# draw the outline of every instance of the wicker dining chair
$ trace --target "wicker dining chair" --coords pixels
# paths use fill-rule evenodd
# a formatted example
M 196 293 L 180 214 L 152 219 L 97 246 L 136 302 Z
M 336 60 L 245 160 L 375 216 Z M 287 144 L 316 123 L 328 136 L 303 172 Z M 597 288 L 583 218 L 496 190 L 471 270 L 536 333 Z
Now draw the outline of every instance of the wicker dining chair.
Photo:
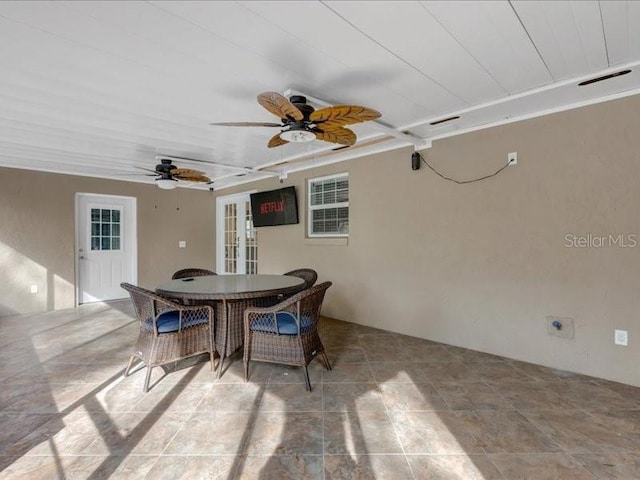
M 210 270 L 199 268 L 187 268 L 176 271 L 172 276 L 172 279 L 179 279 L 192 277 L 213 275 L 217 275 L 216 272 Z
M 317 325 L 323 300 L 327 289 L 331 286 L 332 282 L 326 282 L 302 291 L 274 306 L 261 308 L 246 308 L 244 316 L 244 328 L 245 336 L 243 361 L 246 382 L 249 377 L 249 364 L 250 360 L 284 364 L 302 367 L 307 391 L 311 390 L 307 366 L 318 355 L 326 369 L 331 371 L 331 366 L 318 333 Z
M 290 297 L 298 292 L 312 287 L 316 283 L 318 276 L 316 271 L 312 269 L 308 268 L 302 268 L 290 271 L 284 274 L 284 275 L 297 277 L 303 279 L 305 283 L 300 286 L 300 288 L 287 295 L 280 296 L 280 300 Z
M 135 358 L 139 358 L 147 367 L 146 377 L 144 384 L 144 392 L 148 391 L 152 371 L 154 367 L 181 360 L 199 354 L 210 353 L 211 370 L 214 370 L 214 313 L 212 307 L 203 305 L 193 306 L 186 306 L 175 303 L 150 291 L 137 286 L 122 282 L 121 287 L 129 293 L 139 322 L 139 335 L 123 376 L 127 377 L 134 363 Z

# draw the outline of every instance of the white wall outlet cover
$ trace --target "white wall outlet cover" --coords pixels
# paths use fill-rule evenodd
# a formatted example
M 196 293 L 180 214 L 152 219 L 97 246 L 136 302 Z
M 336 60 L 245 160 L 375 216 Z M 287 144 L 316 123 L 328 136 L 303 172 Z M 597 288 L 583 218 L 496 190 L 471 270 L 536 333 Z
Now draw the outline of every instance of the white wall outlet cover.
M 38 293 L 38 286 L 36 285 L 31 285 L 30 289 L 30 293 L 34 294 L 37 293 Z
M 517 152 L 512 152 L 508 154 L 508 165 L 516 165 L 517 163 Z
M 179 241 L 179 248 L 186 248 L 186 241 Z
M 615 331 L 614 329 L 614 341 L 615 345 L 626 346 L 628 345 L 628 332 L 625 330 L 620 330 L 616 329 Z

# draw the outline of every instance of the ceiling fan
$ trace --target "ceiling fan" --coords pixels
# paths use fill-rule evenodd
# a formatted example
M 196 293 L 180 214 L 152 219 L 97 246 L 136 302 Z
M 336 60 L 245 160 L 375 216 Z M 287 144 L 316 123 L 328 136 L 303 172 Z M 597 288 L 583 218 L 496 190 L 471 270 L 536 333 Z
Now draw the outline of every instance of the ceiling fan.
M 352 105 L 337 105 L 315 110 L 313 106 L 307 104 L 307 98 L 301 95 L 293 95 L 288 99 L 275 92 L 264 92 L 257 96 L 258 103 L 271 113 L 280 118 L 281 123 L 263 122 L 225 122 L 211 123 L 211 125 L 241 127 L 247 126 L 276 127 L 281 129 L 280 133 L 272 137 L 268 143 L 269 148 L 280 146 L 291 142 L 308 142 L 316 139 L 345 146 L 354 145 L 357 139 L 356 134 L 344 126 L 377 119 L 381 116 L 379 112 L 367 107 Z
M 149 176 L 153 175 L 157 176 L 155 181 L 159 188 L 167 190 L 173 189 L 177 187 L 179 181 L 206 183 L 212 183 L 209 177 L 205 176 L 203 172 L 193 169 L 179 168 L 172 164 L 172 160 L 167 158 L 161 158 L 160 163 L 155 166 L 155 170 L 146 169 L 139 167 L 135 167 L 150 172 Z

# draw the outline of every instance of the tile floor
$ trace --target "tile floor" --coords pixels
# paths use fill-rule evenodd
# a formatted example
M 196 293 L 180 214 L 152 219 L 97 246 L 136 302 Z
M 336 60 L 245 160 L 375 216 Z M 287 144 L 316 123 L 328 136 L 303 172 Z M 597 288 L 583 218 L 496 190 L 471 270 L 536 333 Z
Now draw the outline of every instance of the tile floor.
M 306 393 L 299 370 L 266 364 L 252 363 L 250 383 L 242 381 L 242 362 L 238 356 L 217 381 L 205 358 L 183 362 L 168 373 L 156 368 L 150 393 L 142 394 L 143 369 L 126 378 L 121 377 L 137 328 L 127 301 L 42 314 L 0 318 L 0 478 L 39 479 L 276 479 L 412 479 L 479 480 L 640 479 L 640 389 L 329 319 L 322 319 L 321 332 L 335 369 L 327 373 L 316 360 L 310 368 L 313 392 Z

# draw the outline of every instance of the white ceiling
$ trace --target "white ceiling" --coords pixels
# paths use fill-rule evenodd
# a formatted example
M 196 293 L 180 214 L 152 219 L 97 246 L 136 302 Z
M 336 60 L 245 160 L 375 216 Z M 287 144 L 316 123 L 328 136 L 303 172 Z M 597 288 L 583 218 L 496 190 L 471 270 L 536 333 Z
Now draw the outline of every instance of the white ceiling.
M 157 154 L 198 159 L 175 162 L 178 166 L 199 169 L 214 179 L 216 188 L 405 145 L 428 146 L 431 140 L 485 127 L 640 92 L 640 2 L 628 1 L 405 1 L 338 1 L 225 2 L 115 1 L 0 2 L 0 166 L 13 167 L 144 182 L 154 182 L 135 167 L 154 169 Z M 262 91 L 299 92 L 321 104 L 358 104 L 381 111 L 380 125 L 371 123 L 354 126 L 360 140 L 354 147 L 334 152 L 333 145 L 318 141 L 267 149 L 265 144 L 277 130 L 262 127 L 238 128 L 209 126 L 210 121 L 278 121 L 255 101 Z M 580 88 L 577 82 L 630 67 L 632 73 Z M 430 122 L 458 114 L 460 119 L 431 127 Z M 215 163 L 256 169 L 247 175 Z

